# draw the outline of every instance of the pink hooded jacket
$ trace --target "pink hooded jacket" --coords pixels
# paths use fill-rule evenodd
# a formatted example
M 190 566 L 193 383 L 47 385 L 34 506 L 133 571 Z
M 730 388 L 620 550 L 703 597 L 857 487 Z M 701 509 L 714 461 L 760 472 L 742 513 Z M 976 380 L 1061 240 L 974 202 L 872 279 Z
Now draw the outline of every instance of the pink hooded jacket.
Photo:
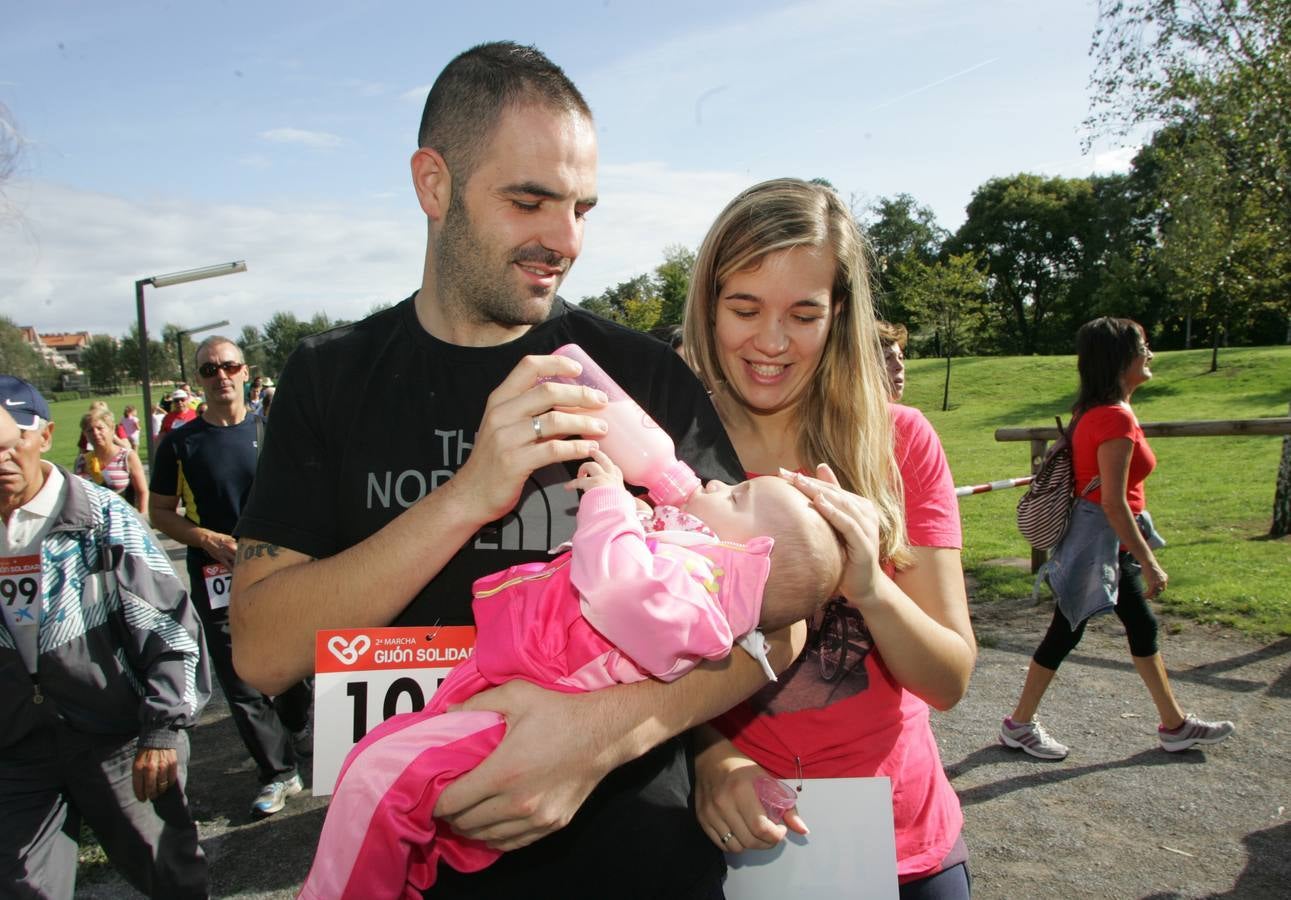
M 580 503 L 572 549 L 548 562 L 524 564 L 479 579 L 473 587 L 477 640 L 473 656 L 455 668 L 422 711 L 393 717 L 369 733 L 347 756 L 326 818 L 314 864 L 299 896 L 319 900 L 339 898 L 417 898 L 434 883 L 440 858 L 460 872 L 475 872 L 492 863 L 501 853 L 438 827 L 431 814 L 445 786 L 480 763 L 501 741 L 506 729 L 502 716 L 489 712 L 444 712 L 479 692 L 517 677 L 557 691 L 582 692 L 653 677 L 673 681 L 703 660 L 725 658 L 735 641 L 755 631 L 770 565 L 771 538 L 758 537 L 746 544 L 727 543 L 699 532 L 646 532 L 629 493 L 611 486 L 586 491 Z

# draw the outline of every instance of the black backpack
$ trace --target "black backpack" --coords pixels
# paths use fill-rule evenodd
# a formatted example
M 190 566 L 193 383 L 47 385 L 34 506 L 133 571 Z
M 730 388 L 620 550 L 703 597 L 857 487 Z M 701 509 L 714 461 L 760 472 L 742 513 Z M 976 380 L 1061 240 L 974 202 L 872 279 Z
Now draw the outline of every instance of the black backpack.
M 1046 551 L 1058 544 L 1068 527 L 1075 498 L 1075 484 L 1071 445 L 1071 439 L 1077 419 L 1073 419 L 1070 429 L 1064 429 L 1060 417 L 1055 417 L 1060 436 L 1048 450 L 1038 471 L 1017 506 L 1017 526 L 1023 536 L 1035 550 Z M 1080 495 L 1085 496 L 1099 486 L 1101 479 L 1095 476 Z

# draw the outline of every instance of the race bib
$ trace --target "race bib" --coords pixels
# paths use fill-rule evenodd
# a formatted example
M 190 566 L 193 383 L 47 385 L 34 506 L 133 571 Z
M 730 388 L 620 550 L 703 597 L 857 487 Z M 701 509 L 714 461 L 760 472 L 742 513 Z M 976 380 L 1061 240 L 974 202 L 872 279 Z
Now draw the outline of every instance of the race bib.
M 450 626 L 442 627 L 398 627 L 318 631 L 316 639 L 313 781 L 312 790 L 315 796 L 331 794 L 347 753 L 372 729 L 395 714 L 420 711 L 452 669 L 473 654 L 476 629 L 472 626 Z
M 5 621 L 14 637 L 17 648 L 29 672 L 36 672 L 37 642 L 42 605 L 40 556 L 0 557 L 0 607 L 3 611 Z
M 211 610 L 225 608 L 229 606 L 232 579 L 232 572 L 225 565 L 218 563 L 203 565 L 202 572 Z

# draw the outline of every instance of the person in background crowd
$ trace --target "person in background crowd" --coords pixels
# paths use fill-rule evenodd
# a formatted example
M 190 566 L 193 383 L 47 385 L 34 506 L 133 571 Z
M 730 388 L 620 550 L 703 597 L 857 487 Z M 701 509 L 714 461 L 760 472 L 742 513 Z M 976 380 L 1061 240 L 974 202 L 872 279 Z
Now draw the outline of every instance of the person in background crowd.
M 308 683 L 298 682 L 270 698 L 242 680 L 234 669 L 228 620 L 229 584 L 236 546 L 231 533 L 252 486 L 258 455 L 257 425 L 245 409 L 242 386 L 247 376 L 240 348 L 229 339 L 217 335 L 203 340 L 196 350 L 196 368 L 209 397 L 205 415 L 165 435 L 157 449 L 151 477 L 151 513 L 154 526 L 188 548 L 187 563 L 194 602 L 205 626 L 212 663 L 240 735 L 257 768 L 260 783 L 251 810 L 259 816 L 273 815 L 303 789 L 297 762 L 312 751 L 308 724 L 312 692 Z M 185 501 L 184 515 L 178 512 L 181 495 Z
M 1174 752 L 1223 741 L 1236 730 L 1231 721 L 1207 722 L 1184 712 L 1175 699 L 1158 645 L 1158 624 L 1149 602 L 1165 589 L 1168 579 L 1153 550 L 1164 545 L 1146 509 L 1144 482 L 1157 463 L 1129 402 L 1136 390 L 1152 378 L 1152 357 L 1143 327 L 1130 319 L 1102 317 L 1082 325 L 1076 336 L 1079 385 L 1070 432 L 1077 501 L 1072 511 L 1070 526 L 1039 575 L 1048 581 L 1057 599 L 1053 620 L 1032 658 L 1018 703 L 1001 725 L 1000 742 L 1041 759 L 1060 760 L 1068 756 L 1069 748 L 1049 735 L 1034 715 L 1060 664 L 1082 638 L 1089 617 L 1113 610 L 1124 626 L 1132 660 L 1160 715 L 1157 735 L 1163 750 Z
M 261 397 L 263 376 L 256 376 L 250 384 L 246 391 L 246 403 L 249 411 L 253 412 L 257 412 L 259 407 Z
M 123 426 L 119 424 L 115 424 L 110 438 L 115 445 L 121 448 L 127 448 L 131 446 Z M 110 418 L 110 411 L 106 402 L 99 400 L 91 402 L 88 410 L 89 414 L 96 414 L 108 413 Z M 81 453 L 87 451 L 92 447 L 87 433 L 83 430 L 78 439 L 77 450 Z
M 150 432 L 154 442 L 159 438 L 161 427 L 166 415 L 166 411 L 159 403 L 153 405 L 152 409 L 149 416 Z
M 104 406 L 84 414 L 80 423 L 81 431 L 89 447 L 78 455 L 73 471 L 77 475 L 90 480 L 120 495 L 130 505 L 146 516 L 148 509 L 148 487 L 142 464 L 136 452 L 130 446 L 122 447 L 114 438 L 114 422 L 111 412 Z
M 652 336 L 668 344 L 676 353 L 684 355 L 682 348 L 683 344 L 683 330 L 680 324 L 664 325 L 656 326 L 648 331 Z
M 190 394 L 182 389 L 177 389 L 169 395 L 170 410 L 163 419 L 159 429 L 159 436 L 163 436 L 181 425 L 193 420 L 197 415 L 194 409 L 189 406 Z
M 181 584 L 149 530 L 118 496 L 41 459 L 50 448 L 54 427 L 47 404 L 34 386 L 7 374 L 0 379 L 0 584 L 12 586 L 13 601 L 0 603 L 0 892 L 6 897 L 73 897 L 81 821 L 92 827 L 110 861 L 133 887 L 152 898 L 207 898 L 207 864 L 185 794 L 189 756 L 187 735 L 211 693 L 201 625 Z
M 128 404 L 124 409 L 119 429 L 130 443 L 132 449 L 137 451 L 139 446 L 141 426 L 136 407 Z
M 903 897 L 964 898 L 970 893 L 960 804 L 944 773 L 929 722 L 929 706 L 951 709 L 966 692 L 976 655 L 960 558 L 961 532 L 953 482 L 939 439 L 927 420 L 913 408 L 891 404 L 872 304 L 863 239 L 849 210 L 832 189 L 794 179 L 779 179 L 752 186 L 734 199 L 719 216 L 700 247 L 686 307 L 685 347 L 749 473 L 795 472 L 794 478 L 845 539 L 849 563 L 840 592 L 856 616 L 859 651 L 832 683 L 804 653 L 786 675 L 702 731 L 696 761 L 696 810 L 710 840 L 728 851 L 769 848 L 784 838 L 786 829 L 765 817 L 755 795 L 755 782 L 766 772 L 787 779 L 887 776 L 891 779 L 898 873 Z M 802 832 L 805 823 L 793 812 L 785 824 Z M 817 785 L 818 799 L 827 801 L 829 787 Z
M 178 390 L 186 395 L 185 402 L 189 409 L 196 411 L 196 407 L 203 399 L 200 391 L 196 391 L 186 382 L 181 382 L 178 386 Z
M 420 288 L 399 305 L 301 341 L 284 368 L 282 400 L 275 399 L 258 476 L 241 522 L 232 615 L 238 669 L 264 690 L 278 691 L 311 671 L 317 628 L 471 623 L 470 586 L 480 575 L 540 559 L 573 534 L 576 500 L 563 486 L 610 426 L 596 415 L 608 402 L 603 393 L 547 379 L 577 373 L 577 364 L 551 351 L 576 342 L 673 438 L 680 458 L 705 478 L 744 480 L 704 391 L 682 360 L 662 343 L 560 300 L 556 292 L 581 249 L 585 219 L 597 201 L 595 129 L 586 102 L 562 71 L 535 48 L 502 42 L 477 46 L 452 60 L 431 88 L 411 164 L 413 185 L 428 222 Z M 723 862 L 688 812 L 690 782 L 684 742 L 675 736 L 745 697 L 766 679 L 757 663 L 734 654 L 719 667 L 707 662 L 672 684 L 645 681 L 574 696 L 515 681 L 470 699 L 466 707 L 504 712 L 508 734 L 487 761 L 446 788 L 435 808 L 439 826 L 506 852 L 496 864 L 470 875 L 440 865 L 434 898 L 603 897 L 614 893 L 696 900 L 720 896 Z M 789 653 L 774 650 L 773 665 L 785 665 Z
M 267 422 L 269 417 L 271 407 L 274 399 L 276 388 L 271 386 L 263 389 L 261 396 L 261 400 L 257 414 L 261 420 Z
M 908 332 L 904 324 L 892 324 L 880 319 L 877 323 L 879 337 L 883 350 L 884 362 L 891 390 L 891 398 L 894 403 L 901 403 L 905 385 L 904 351 L 907 344 Z

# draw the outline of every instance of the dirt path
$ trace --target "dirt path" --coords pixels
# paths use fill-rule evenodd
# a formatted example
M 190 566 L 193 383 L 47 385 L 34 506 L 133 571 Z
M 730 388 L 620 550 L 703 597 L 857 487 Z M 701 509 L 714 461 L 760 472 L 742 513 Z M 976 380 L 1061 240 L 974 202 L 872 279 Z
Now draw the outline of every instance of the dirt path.
M 1129 660 L 1120 623 L 1110 615 L 1093 621 L 1077 651 L 1065 662 L 1040 711 L 1049 731 L 1073 749 L 1066 761 L 1046 762 L 1000 747 L 994 739 L 1000 722 L 1016 698 L 1030 656 L 1049 621 L 1052 607 L 1026 601 L 977 606 L 973 615 L 982 650 L 968 697 L 951 713 L 934 715 L 933 723 L 948 774 L 963 803 L 977 897 L 1193 898 L 1198 897 L 1285 898 L 1291 891 L 1291 637 L 1264 643 L 1204 627 L 1168 621 L 1161 647 L 1181 706 L 1206 718 L 1232 718 L 1239 732 L 1224 745 L 1170 755 L 1157 747 L 1155 711 Z
M 1167 755 L 1156 744 L 1154 710 L 1129 661 L 1119 623 L 1110 615 L 1092 623 L 1082 644 L 1064 666 L 1041 711 L 1047 728 L 1073 750 L 1064 762 L 1044 762 L 998 746 L 995 739 L 1000 719 L 1011 708 L 1031 653 L 1050 617 L 1052 606 L 1010 601 L 973 606 L 981 653 L 969 696 L 953 711 L 933 718 L 946 769 L 963 802 L 976 898 L 1138 898 L 1156 900 L 1209 897 L 1284 898 L 1291 891 L 1291 637 L 1265 643 L 1198 626 L 1168 622 L 1162 648 L 1181 704 L 1204 717 L 1234 719 L 1239 733 L 1227 743 L 1207 750 Z M 252 821 L 247 811 L 257 785 L 222 700 L 214 700 L 195 732 L 190 793 L 200 823 L 203 847 L 211 861 L 214 897 L 289 899 L 307 871 L 326 805 L 306 794 L 270 820 Z M 105 864 L 83 868 L 77 899 L 137 897 Z

